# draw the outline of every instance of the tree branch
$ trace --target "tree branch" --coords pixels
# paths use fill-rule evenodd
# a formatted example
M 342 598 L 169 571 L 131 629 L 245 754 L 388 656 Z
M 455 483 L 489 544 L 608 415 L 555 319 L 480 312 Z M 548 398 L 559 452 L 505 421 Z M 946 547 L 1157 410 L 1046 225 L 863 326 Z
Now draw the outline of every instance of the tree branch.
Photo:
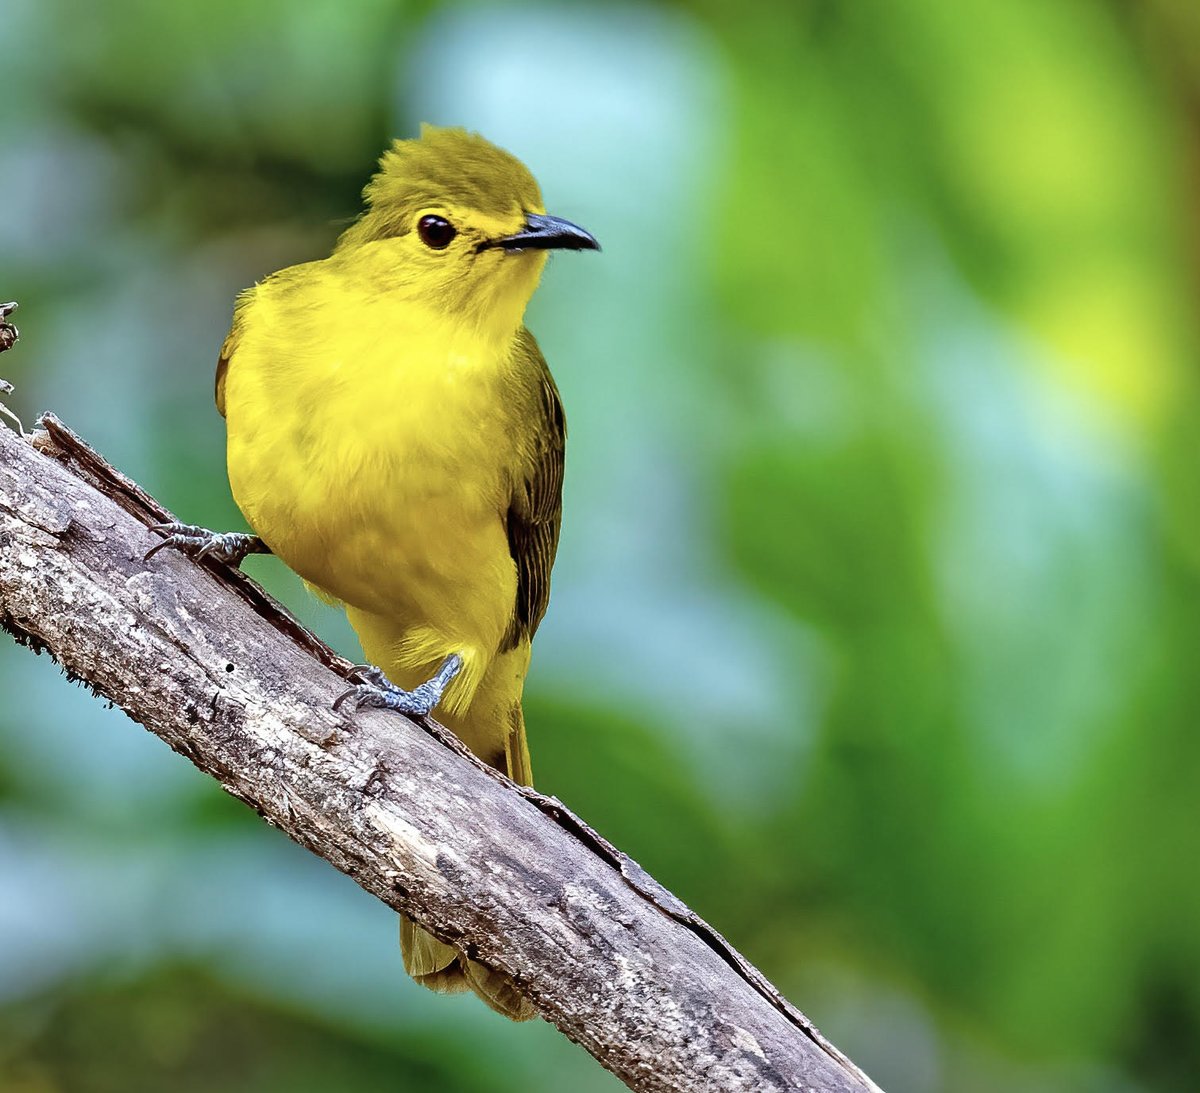
M 0 427 L 0 624 L 24 644 L 49 651 L 70 675 L 113 702 L 299 843 L 334 864 L 369 892 L 478 960 L 509 973 L 547 1019 L 635 1090 L 807 1091 L 859 1093 L 878 1089 L 724 939 L 641 869 L 557 801 L 512 783 L 474 757 L 445 729 L 377 711 L 361 710 L 350 719 L 331 710 L 350 667 L 242 574 L 167 552 L 142 562 L 152 539 L 145 526 L 172 518 L 156 501 L 113 468 L 50 415 L 29 438 Z

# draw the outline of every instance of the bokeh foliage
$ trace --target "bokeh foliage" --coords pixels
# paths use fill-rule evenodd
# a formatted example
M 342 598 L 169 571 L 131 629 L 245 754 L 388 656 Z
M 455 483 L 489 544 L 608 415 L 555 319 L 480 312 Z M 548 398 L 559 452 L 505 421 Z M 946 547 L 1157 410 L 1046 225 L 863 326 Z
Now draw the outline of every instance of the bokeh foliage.
M 563 389 L 571 425 L 564 538 L 551 611 L 538 641 L 528 711 L 537 777 L 713 921 L 889 1090 L 1193 1090 L 1200 1079 L 1200 717 L 1194 665 L 1200 615 L 1195 292 L 1200 20 L 1187 0 L 904 0 L 513 6 L 361 0 L 161 5 L 0 0 L 6 59 L 0 82 L 0 296 L 19 298 L 23 343 L 0 361 L 23 416 L 50 405 L 180 514 L 216 527 L 241 526 L 223 478 L 220 423 L 211 407 L 211 369 L 235 291 L 273 269 L 324 253 L 386 141 L 425 120 L 480 129 L 530 162 L 552 208 L 594 229 L 606 252 L 554 261 L 529 317 Z M 125 1089 L 613 1089 L 615 1082 L 546 1027 L 511 1028 L 468 999 L 434 999 L 404 981 L 387 910 L 262 826 L 146 735 L 10 645 L 0 656 L 0 1085 L 25 1092 Z M 247 568 L 350 653 L 348 629 L 268 559 Z

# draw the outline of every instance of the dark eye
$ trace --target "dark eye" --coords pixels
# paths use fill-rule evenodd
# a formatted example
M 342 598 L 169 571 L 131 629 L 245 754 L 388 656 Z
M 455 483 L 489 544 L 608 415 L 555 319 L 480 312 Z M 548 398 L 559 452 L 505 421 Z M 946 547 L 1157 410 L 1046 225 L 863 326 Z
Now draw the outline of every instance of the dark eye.
M 420 239 L 431 249 L 440 250 L 445 249 L 456 236 L 456 230 L 450 222 L 440 216 L 432 215 L 426 215 L 419 220 L 417 228 Z

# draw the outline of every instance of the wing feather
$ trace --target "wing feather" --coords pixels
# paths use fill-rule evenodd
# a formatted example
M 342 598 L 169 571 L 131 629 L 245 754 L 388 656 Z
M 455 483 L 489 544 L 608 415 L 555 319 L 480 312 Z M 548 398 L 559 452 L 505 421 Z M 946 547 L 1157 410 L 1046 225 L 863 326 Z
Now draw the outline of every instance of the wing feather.
M 506 518 L 508 540 L 511 554 L 517 569 L 518 586 L 512 619 L 501 646 L 502 652 L 515 647 L 520 640 L 531 640 L 547 608 L 550 592 L 550 578 L 560 532 L 566 429 L 561 399 L 548 367 L 532 335 L 522 328 L 518 351 L 528 355 L 538 374 L 538 418 L 534 429 L 528 466 L 515 483 Z

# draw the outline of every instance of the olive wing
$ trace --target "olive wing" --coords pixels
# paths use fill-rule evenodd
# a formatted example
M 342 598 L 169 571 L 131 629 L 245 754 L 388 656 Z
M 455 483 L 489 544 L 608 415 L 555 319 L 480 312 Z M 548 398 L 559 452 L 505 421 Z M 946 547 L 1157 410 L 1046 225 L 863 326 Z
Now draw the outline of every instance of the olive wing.
M 515 483 L 506 518 L 507 535 L 511 554 L 517 569 L 518 586 L 513 615 L 501 646 L 502 652 L 512 648 L 520 641 L 532 638 L 547 608 L 550 592 L 550 578 L 560 533 L 566 431 L 564 414 L 559 393 L 546 363 L 532 335 L 523 328 L 519 336 L 518 352 L 526 356 L 538 376 L 539 416 L 534 427 L 528 464 Z

